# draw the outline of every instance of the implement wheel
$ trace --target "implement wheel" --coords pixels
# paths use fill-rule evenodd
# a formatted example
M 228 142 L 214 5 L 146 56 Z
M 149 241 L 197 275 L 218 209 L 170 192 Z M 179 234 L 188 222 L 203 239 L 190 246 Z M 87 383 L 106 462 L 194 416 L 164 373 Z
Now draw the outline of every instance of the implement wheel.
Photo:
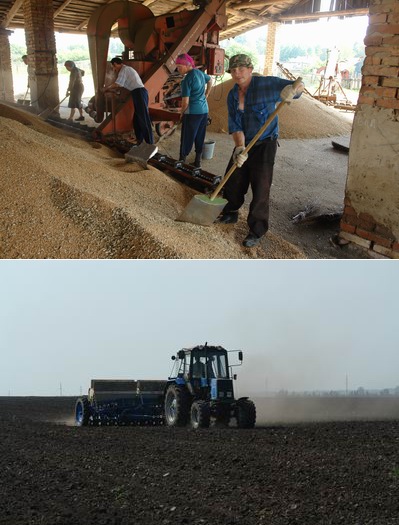
M 75 406 L 75 420 L 77 426 L 87 426 L 89 422 L 90 414 L 90 405 L 87 397 L 82 397 L 77 400 Z
M 204 428 L 209 428 L 210 422 L 210 408 L 209 403 L 200 400 L 192 403 L 191 409 L 191 425 L 193 429 Z
M 254 428 L 256 420 L 256 411 L 255 404 L 251 400 L 247 399 L 240 399 L 237 403 L 237 410 L 236 414 L 237 424 L 238 428 L 246 428 L 244 429 Z
M 172 129 L 175 124 L 175 122 L 171 121 L 164 121 L 156 124 L 155 125 L 155 130 L 158 136 L 161 137 Z M 174 131 L 170 134 L 173 135 Z
M 189 416 L 189 408 L 190 402 L 188 393 L 185 388 L 175 385 L 171 385 L 166 392 L 164 406 L 166 424 L 171 427 L 175 426 L 184 426 L 187 424 Z

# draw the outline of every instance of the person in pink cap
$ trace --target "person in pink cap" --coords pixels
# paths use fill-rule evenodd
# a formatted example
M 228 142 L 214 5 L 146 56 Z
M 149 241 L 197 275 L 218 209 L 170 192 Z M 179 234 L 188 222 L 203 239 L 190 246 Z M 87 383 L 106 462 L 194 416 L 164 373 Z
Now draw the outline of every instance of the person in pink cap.
M 181 111 L 182 129 L 181 133 L 180 154 L 179 159 L 184 162 L 192 149 L 195 144 L 195 156 L 194 167 L 201 167 L 201 159 L 207 124 L 209 108 L 208 109 L 207 99 L 212 86 L 212 78 L 208 75 L 195 67 L 194 59 L 189 54 L 180 54 L 176 60 L 176 65 L 178 72 L 184 76 L 181 85 L 182 104 Z

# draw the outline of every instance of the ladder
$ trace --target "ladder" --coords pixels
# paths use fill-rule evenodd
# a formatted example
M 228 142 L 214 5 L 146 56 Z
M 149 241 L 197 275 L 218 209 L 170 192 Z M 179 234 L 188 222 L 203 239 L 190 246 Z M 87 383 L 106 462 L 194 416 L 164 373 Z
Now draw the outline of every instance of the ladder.
M 290 80 L 296 81 L 296 77 L 286 68 L 280 63 L 277 62 L 276 64 L 285 76 Z M 312 97 L 314 96 L 305 88 L 303 91 L 305 93 Z

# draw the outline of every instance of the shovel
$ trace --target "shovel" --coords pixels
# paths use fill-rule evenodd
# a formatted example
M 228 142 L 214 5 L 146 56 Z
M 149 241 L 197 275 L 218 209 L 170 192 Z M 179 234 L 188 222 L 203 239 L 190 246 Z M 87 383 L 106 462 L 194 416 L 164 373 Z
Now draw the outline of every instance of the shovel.
M 237 164 L 234 163 L 210 196 L 202 195 L 195 195 L 182 213 L 176 220 L 206 226 L 213 224 L 228 202 L 225 198 L 217 198 L 220 191 L 237 168 Z M 283 100 L 277 107 L 243 151 L 242 154 L 247 154 L 277 115 L 288 102 Z M 299 76 L 293 85 L 294 89 L 303 81 Z
M 158 152 L 158 147 L 154 144 L 150 144 L 143 142 L 138 146 L 133 146 L 125 155 L 125 162 L 134 162 L 140 165 L 143 169 L 147 169 L 147 164 L 148 160 L 154 156 Z
M 51 108 L 47 108 L 38 114 L 38 116 L 43 118 L 44 119 L 45 119 L 52 113 L 57 109 L 58 109 L 60 105 L 64 102 L 69 95 L 66 95 L 55 107 Z
M 162 135 L 155 144 L 148 144 L 143 142 L 138 146 L 134 146 L 125 154 L 125 158 L 126 162 L 135 162 L 145 169 L 147 168 L 147 161 L 151 158 L 157 153 L 158 149 L 158 144 L 171 135 L 176 129 L 180 125 L 180 121 L 171 127 L 167 132 Z
M 24 99 L 19 99 L 18 98 L 17 103 L 23 105 L 28 105 L 30 104 L 30 100 L 27 100 L 27 96 L 30 88 L 28 87 L 23 98 Z

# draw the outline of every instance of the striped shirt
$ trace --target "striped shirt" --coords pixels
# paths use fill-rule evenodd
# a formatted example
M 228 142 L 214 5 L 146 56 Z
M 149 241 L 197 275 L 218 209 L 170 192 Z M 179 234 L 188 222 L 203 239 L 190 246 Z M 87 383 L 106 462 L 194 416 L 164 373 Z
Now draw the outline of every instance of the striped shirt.
M 145 87 L 139 75 L 132 67 L 122 64 L 122 68 L 120 70 L 117 78 L 115 81 L 116 84 L 132 92 L 135 89 Z
M 244 110 L 239 110 L 239 99 L 238 86 L 236 83 L 229 93 L 227 98 L 228 112 L 228 128 L 230 134 L 235 132 L 242 131 L 245 136 L 245 144 L 248 144 L 266 121 L 271 113 L 275 110 L 277 102 L 281 101 L 280 94 L 281 90 L 286 86 L 293 83 L 293 81 L 271 76 L 260 76 L 254 75 L 245 95 L 244 106 Z M 259 139 L 260 141 L 270 137 L 277 138 L 279 130 L 278 125 L 278 117 L 276 116 Z

